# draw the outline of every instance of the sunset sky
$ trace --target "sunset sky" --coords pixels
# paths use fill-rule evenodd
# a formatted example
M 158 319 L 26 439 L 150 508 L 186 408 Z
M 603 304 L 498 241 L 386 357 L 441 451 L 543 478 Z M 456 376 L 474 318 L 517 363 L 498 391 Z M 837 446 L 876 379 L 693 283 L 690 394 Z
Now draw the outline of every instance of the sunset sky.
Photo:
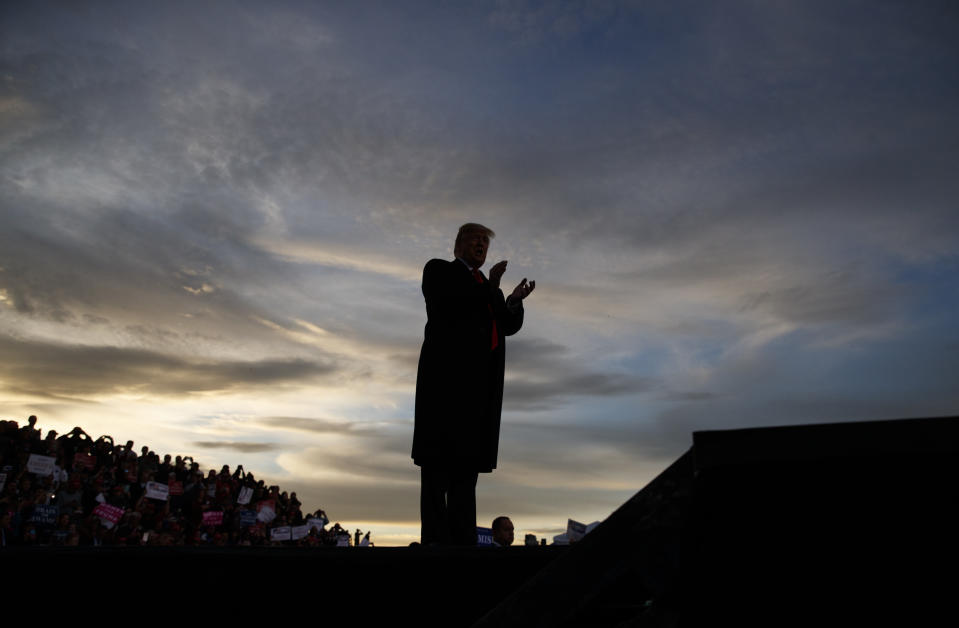
M 458 225 L 475 220 L 496 230 L 488 261 L 510 260 L 503 286 L 534 278 L 523 330 L 507 342 L 507 377 L 498 469 L 478 482 L 479 523 L 510 514 L 518 535 L 560 533 L 569 517 L 586 522 L 604 518 L 689 447 L 694 430 L 959 414 L 959 4 L 953 1 L 805 1 L 174 2 L 31 2 L 3 2 L 0 22 L 0 418 L 22 420 L 37 413 L 42 430 L 82 427 L 164 453 L 193 455 L 205 468 L 240 464 L 346 525 L 371 530 L 378 546 L 418 539 L 419 472 L 410 459 L 416 365 L 426 316 L 419 280 L 426 260 L 450 257 Z

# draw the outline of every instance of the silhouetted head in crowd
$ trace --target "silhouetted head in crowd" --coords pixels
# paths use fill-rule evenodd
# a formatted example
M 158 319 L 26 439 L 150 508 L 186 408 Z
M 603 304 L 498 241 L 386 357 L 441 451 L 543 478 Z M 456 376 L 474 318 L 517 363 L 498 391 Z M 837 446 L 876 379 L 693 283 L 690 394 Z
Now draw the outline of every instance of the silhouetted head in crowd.
M 510 519 L 506 516 L 500 516 L 493 520 L 492 525 L 493 542 L 504 547 L 512 545 L 514 538 L 514 526 Z

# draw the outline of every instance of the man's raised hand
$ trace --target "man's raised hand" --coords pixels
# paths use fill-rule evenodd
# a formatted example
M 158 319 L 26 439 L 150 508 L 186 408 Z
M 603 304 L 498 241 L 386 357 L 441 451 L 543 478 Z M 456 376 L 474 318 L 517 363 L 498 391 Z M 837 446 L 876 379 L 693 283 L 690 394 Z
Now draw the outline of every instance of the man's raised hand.
M 500 280 L 506 270 L 507 260 L 502 260 L 490 268 L 488 280 L 494 289 L 498 289 L 500 284 Z
M 510 296 L 515 299 L 523 300 L 535 289 L 535 281 L 531 281 L 527 282 L 527 278 L 523 278 L 513 291 Z

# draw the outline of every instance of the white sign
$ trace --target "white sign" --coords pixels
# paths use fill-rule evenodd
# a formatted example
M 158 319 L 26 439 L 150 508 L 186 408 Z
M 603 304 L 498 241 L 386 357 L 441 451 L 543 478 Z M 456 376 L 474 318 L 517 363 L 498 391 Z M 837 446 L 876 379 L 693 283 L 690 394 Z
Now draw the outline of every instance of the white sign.
M 237 504 L 245 505 L 250 503 L 252 496 L 254 492 L 253 488 L 249 487 L 242 487 L 239 492 L 237 500 Z
M 346 535 L 337 535 L 337 547 L 349 547 L 350 543 L 350 537 L 347 533 Z
M 169 489 L 168 485 L 152 481 L 147 482 L 146 491 L 146 498 L 155 499 L 166 501 L 169 495 Z
M 298 540 L 309 536 L 310 526 L 306 525 L 301 525 L 299 526 L 295 526 L 291 528 L 291 534 L 292 540 Z
M 47 476 L 52 475 L 55 464 L 55 457 L 39 455 L 40 454 L 30 454 L 27 464 L 27 470 L 32 473 L 42 476 Z
M 317 529 L 319 531 L 323 531 L 325 526 L 329 522 L 325 519 L 311 518 L 307 519 L 307 525 L 308 527 Z
M 272 541 L 286 541 L 291 540 L 291 528 L 288 526 L 280 526 L 271 529 L 271 535 L 270 537 Z
M 268 523 L 272 521 L 276 518 L 276 514 L 272 506 L 266 504 L 262 504 L 257 514 L 257 520 L 264 523 Z

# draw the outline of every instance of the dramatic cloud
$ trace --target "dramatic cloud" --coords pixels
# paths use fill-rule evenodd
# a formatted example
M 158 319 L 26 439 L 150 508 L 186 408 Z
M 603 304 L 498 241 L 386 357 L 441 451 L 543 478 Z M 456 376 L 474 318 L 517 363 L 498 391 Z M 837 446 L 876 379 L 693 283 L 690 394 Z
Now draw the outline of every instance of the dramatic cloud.
M 688 447 L 692 430 L 957 413 L 959 197 L 959 46 L 959 10 L 953 1 L 676 2 L 497 0 L 458 3 L 454 11 L 431 2 L 35 2 L 0 7 L 0 414 L 40 414 L 42 428 L 84 426 L 179 451 L 191 445 L 216 464 L 240 464 L 293 490 L 341 520 L 377 521 L 397 543 L 416 535 L 417 470 L 409 460 L 417 360 L 426 316 L 419 275 L 429 258 L 449 258 L 457 226 L 477 220 L 496 230 L 489 261 L 508 259 L 507 290 L 525 276 L 537 281 L 521 332 L 508 340 L 500 470 L 480 481 L 481 511 L 543 530 L 561 527 L 567 516 L 590 520 L 604 516 Z

